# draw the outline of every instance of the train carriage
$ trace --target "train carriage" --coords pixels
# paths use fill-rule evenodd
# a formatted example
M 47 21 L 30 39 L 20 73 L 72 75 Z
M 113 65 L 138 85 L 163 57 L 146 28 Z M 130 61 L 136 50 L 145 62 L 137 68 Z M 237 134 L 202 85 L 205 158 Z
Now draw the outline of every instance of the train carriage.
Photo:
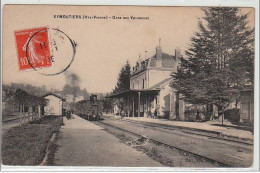
M 85 119 L 89 120 L 93 120 L 95 121 L 100 120 L 100 119 L 102 116 L 103 104 L 101 100 L 97 100 L 97 95 L 91 95 L 89 100 L 82 100 L 76 103 L 75 106 L 75 113 Z

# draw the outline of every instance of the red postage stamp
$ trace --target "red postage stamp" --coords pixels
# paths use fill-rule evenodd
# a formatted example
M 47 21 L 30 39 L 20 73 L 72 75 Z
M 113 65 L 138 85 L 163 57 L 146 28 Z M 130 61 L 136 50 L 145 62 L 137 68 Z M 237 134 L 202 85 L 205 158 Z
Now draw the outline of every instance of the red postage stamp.
M 48 29 L 47 27 L 44 27 L 40 28 L 30 29 L 18 31 L 15 32 L 16 43 L 17 45 L 18 59 L 19 69 L 22 70 L 33 69 L 45 67 L 49 67 L 52 65 L 50 48 L 48 34 Z

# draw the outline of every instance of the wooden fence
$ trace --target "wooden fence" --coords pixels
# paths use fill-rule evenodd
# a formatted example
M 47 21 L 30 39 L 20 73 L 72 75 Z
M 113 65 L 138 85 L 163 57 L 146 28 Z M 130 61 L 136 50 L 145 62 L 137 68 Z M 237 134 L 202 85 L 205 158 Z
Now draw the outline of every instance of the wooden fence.
M 30 122 L 40 119 L 42 117 L 38 114 L 40 113 L 34 112 L 23 112 L 25 113 L 20 113 L 20 125 Z

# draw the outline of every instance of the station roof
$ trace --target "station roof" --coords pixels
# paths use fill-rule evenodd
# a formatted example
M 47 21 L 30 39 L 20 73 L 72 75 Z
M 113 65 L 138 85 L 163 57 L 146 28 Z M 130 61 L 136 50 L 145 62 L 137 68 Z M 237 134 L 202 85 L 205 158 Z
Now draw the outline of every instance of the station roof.
M 67 100 L 62 97 L 56 94 L 52 93 L 48 93 L 44 95 L 41 97 L 46 97 L 51 95 L 60 99 L 63 101 L 65 101 Z
M 155 94 L 159 92 L 161 90 L 159 89 L 135 89 L 133 90 L 128 90 L 117 93 L 112 94 L 106 97 L 107 98 L 115 98 L 124 97 L 128 96 L 133 95 L 133 96 L 138 94 L 139 91 L 142 94 Z

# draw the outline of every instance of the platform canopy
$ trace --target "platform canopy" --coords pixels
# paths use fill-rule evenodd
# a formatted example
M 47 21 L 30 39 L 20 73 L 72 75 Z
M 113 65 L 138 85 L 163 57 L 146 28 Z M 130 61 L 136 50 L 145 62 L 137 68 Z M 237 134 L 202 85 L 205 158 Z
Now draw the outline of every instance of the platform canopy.
M 159 89 L 138 89 L 133 90 L 128 90 L 121 92 L 112 94 L 106 97 L 107 98 L 118 98 L 122 97 L 133 96 L 138 95 L 138 93 L 140 93 L 144 95 L 156 94 L 161 90 Z

